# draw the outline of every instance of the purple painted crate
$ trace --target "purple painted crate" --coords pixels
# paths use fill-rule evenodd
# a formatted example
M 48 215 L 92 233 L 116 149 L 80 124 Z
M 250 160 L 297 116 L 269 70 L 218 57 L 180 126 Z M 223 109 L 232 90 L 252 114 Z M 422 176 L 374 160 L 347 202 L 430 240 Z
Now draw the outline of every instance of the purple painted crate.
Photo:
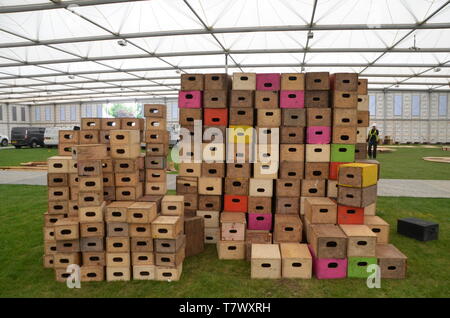
M 248 213 L 248 230 L 265 230 L 270 231 L 272 228 L 272 214 L 270 214 Z
M 307 139 L 306 137 L 307 144 L 330 144 L 331 140 L 331 127 L 323 126 L 310 126 L 312 127 L 307 127 L 306 134 Z
M 179 108 L 201 108 L 202 106 L 202 91 L 180 91 L 179 94 L 178 100 L 178 104 Z
M 346 278 L 347 274 L 348 260 L 346 259 L 339 259 L 321 258 L 323 259 L 316 258 L 313 250 L 310 244 L 308 247 L 312 256 L 313 262 L 313 273 L 317 279 L 337 279 Z
M 281 78 L 279 73 L 266 73 L 264 74 L 256 74 L 256 90 L 267 90 L 276 91 L 280 90 L 280 78 Z
M 280 108 L 304 108 L 304 91 L 291 91 L 285 90 L 287 91 L 280 91 Z

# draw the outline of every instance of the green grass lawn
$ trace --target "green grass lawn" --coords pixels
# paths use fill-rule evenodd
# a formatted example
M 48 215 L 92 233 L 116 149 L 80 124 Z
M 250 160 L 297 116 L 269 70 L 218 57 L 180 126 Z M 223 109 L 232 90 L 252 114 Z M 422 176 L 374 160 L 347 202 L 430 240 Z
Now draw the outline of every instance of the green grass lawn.
M 322 280 L 250 280 L 250 264 L 244 261 L 219 261 L 214 246 L 208 246 L 203 254 L 185 259 L 182 279 L 178 282 L 166 282 L 146 281 L 82 283 L 81 289 L 68 289 L 65 284 L 56 282 L 53 270 L 42 268 L 43 243 L 42 238 L 43 213 L 46 208 L 46 188 L 42 186 L 0 185 L 0 297 L 450 297 L 450 287 L 448 267 L 450 260 L 448 249 L 450 242 L 450 227 L 449 223 L 450 199 L 380 198 L 378 202 L 379 215 L 387 220 L 391 225 L 391 242 L 409 257 L 408 264 L 408 277 L 404 280 L 382 280 L 381 289 L 367 289 L 364 279 Z M 403 217 L 417 217 L 440 222 L 440 240 L 427 242 L 419 242 L 396 234 L 396 219 Z
M 33 161 L 46 161 L 48 157 L 55 156 L 58 152 L 57 148 L 24 148 L 20 149 L 6 149 L 0 150 L 0 166 L 19 166 L 21 163 Z
M 445 180 L 450 180 L 450 164 L 426 161 L 421 158 L 426 157 L 450 157 L 450 152 L 441 150 L 441 148 L 418 148 L 394 147 L 395 152 L 387 153 L 378 153 L 377 158 L 381 164 L 381 178 L 392 179 L 412 179 Z

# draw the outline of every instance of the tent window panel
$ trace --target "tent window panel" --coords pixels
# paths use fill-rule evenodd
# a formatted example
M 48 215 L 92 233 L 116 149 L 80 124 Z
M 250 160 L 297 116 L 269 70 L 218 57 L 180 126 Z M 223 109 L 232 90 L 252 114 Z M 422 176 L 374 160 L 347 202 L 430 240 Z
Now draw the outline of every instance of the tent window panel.
M 37 107 L 34 108 L 35 112 L 35 121 L 41 121 L 41 114 L 40 109 L 41 111 L 40 107 L 35 106 Z
M 376 96 L 374 95 L 370 95 L 369 98 L 369 111 L 372 116 L 375 116 L 376 114 Z
M 103 105 L 97 105 L 97 117 L 103 117 Z
M 400 116 L 402 115 L 402 111 L 403 103 L 402 95 L 395 95 L 394 100 L 394 116 Z
M 76 107 L 78 106 L 72 105 L 70 109 L 70 120 L 72 121 L 76 121 Z
M 50 106 L 47 106 L 45 109 L 45 121 L 50 121 L 51 119 L 51 110 Z
M 18 107 L 14 106 L 12 108 L 12 119 L 13 121 L 17 121 L 17 108 Z
M 439 98 L 439 105 L 438 112 L 439 116 L 446 116 L 447 114 L 447 95 L 440 95 Z
M 25 107 L 21 107 L 21 121 L 25 122 L 26 120 L 26 116 Z
M 179 115 L 178 104 L 174 102 L 172 103 L 171 104 L 172 112 L 172 116 L 171 120 L 177 120 L 179 119 Z
M 93 117 L 92 114 L 92 106 L 90 105 L 86 105 L 85 109 L 86 117 Z
M 419 116 L 420 114 L 420 96 L 418 95 L 413 95 L 412 98 L 412 116 Z
M 0 121 L 3 121 L 3 107 L 4 106 L 0 105 Z
M 139 112 L 137 115 L 138 118 L 140 118 L 144 117 L 144 104 L 142 103 L 138 103 L 136 106 Z
M 65 117 L 66 113 L 65 114 L 66 107 L 64 106 L 60 106 L 60 119 L 61 121 L 65 121 L 66 119 L 66 115 Z

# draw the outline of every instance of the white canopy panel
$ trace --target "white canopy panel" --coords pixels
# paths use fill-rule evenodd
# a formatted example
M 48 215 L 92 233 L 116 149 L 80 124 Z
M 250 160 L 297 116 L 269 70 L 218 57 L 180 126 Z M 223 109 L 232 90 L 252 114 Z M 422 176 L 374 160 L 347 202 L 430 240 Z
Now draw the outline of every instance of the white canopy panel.
M 0 0 L 0 103 L 44 103 L 70 100 L 98 100 L 123 96 L 127 98 L 177 95 L 180 73 L 267 72 L 307 72 L 311 71 L 356 72 L 369 79 L 369 87 L 375 89 L 450 89 L 450 0 L 342 0 L 338 1 L 318 0 L 66 0 L 59 1 L 41 0 Z

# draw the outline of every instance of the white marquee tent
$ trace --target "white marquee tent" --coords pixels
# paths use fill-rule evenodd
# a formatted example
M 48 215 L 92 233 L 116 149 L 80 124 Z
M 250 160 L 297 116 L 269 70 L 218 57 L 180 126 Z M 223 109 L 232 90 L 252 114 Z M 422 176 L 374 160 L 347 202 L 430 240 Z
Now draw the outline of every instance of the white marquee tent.
M 211 72 L 298 72 L 305 71 L 358 72 L 361 76 L 369 79 L 371 89 L 448 91 L 450 78 L 450 1 L 440 0 L 150 0 L 144 1 L 98 0 L 0 0 L 0 103 L 29 105 L 124 98 L 146 98 L 177 95 L 180 73 Z

